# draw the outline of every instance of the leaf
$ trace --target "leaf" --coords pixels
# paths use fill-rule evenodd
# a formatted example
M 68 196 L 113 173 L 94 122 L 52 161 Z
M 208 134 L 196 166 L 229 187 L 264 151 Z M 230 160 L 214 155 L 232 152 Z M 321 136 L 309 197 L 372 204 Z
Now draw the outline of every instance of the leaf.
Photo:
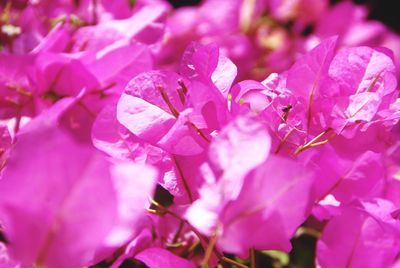
M 289 264 L 289 255 L 286 253 L 281 251 L 273 250 L 265 250 L 260 252 L 271 257 L 278 260 L 279 261 L 281 265 L 285 265 L 285 266 Z

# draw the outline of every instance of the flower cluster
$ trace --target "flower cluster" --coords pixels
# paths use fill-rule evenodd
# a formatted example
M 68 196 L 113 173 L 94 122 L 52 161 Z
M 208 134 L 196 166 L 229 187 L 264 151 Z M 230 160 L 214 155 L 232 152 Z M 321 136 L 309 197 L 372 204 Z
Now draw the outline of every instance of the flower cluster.
M 56 0 L 17 0 L 0 2 L 0 268 L 24 268 L 139 267 L 143 265 L 156 268 L 197 267 L 264 267 L 265 262 L 320 267 L 398 267 L 400 260 L 400 108 L 399 88 L 400 38 L 379 22 L 367 20 L 367 10 L 346 1 L 333 5 L 321 0 L 204 0 L 201 5 L 174 9 L 165 0 Z M 307 254 L 312 256 L 311 264 L 298 264 L 295 255 L 302 251 L 295 245 L 303 235 L 317 243 Z

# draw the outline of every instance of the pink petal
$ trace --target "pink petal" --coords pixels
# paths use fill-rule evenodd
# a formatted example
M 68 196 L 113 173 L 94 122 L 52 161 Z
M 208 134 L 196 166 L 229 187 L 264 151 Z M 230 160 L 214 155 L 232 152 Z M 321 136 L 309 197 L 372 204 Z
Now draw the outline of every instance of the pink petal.
M 209 153 L 209 157 L 213 167 L 216 169 L 217 173 L 221 173 L 221 180 L 223 180 L 226 193 L 234 199 L 239 194 L 242 185 L 241 180 L 253 169 L 265 161 L 269 154 L 271 142 L 270 137 L 265 127 L 257 118 L 249 116 L 242 116 L 237 118 L 225 127 L 215 139 L 210 146 Z
M 126 94 L 122 94 L 117 106 L 117 118 L 119 122 L 135 135 L 147 141 L 155 143 L 161 139 L 168 131 L 174 123 L 175 117 L 168 113 L 164 110 L 140 98 Z
M 317 245 L 317 259 L 320 267 L 372 267 L 390 267 L 398 253 L 400 248 L 399 241 L 398 225 L 397 230 L 390 227 L 383 220 L 373 216 L 369 215 L 363 210 L 350 207 L 345 209 L 341 215 L 333 218 L 325 227 L 321 237 Z M 379 213 L 390 214 L 392 210 L 388 206 L 381 204 L 373 209 Z
M 24 264 L 41 263 L 46 266 L 55 267 L 80 267 L 95 262 L 95 253 L 104 245 L 116 247 L 127 241 L 135 233 L 134 225 L 145 214 L 144 206 L 147 201 L 147 195 L 151 195 L 157 178 L 154 171 L 146 168 L 129 164 L 111 164 L 88 146 L 78 144 L 62 131 L 55 129 L 38 128 L 25 135 L 20 136 L 11 153 L 9 162 L 1 180 L 0 217 L 4 225 L 6 236 L 11 244 L 10 253 Z M 131 172 L 144 176 L 137 180 L 131 177 Z
M 175 268 L 179 267 L 186 268 L 195 268 L 196 266 L 192 263 L 187 260 L 182 258 L 175 255 L 169 251 L 161 248 L 150 248 L 141 252 L 135 256 L 135 259 L 139 260 L 147 265 L 148 267 L 153 268 L 161 267 L 166 268 Z

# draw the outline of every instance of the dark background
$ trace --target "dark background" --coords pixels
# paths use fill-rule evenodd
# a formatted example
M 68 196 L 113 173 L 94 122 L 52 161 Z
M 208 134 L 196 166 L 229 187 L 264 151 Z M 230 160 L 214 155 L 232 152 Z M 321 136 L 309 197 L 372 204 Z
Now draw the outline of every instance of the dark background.
M 370 13 L 369 18 L 381 21 L 393 30 L 400 33 L 400 0 L 353 0 L 354 3 L 359 4 L 363 4 L 368 6 Z M 201 0 L 167 0 L 175 7 L 188 6 L 193 5 L 197 5 L 201 3 Z M 330 0 L 332 5 L 342 0 Z

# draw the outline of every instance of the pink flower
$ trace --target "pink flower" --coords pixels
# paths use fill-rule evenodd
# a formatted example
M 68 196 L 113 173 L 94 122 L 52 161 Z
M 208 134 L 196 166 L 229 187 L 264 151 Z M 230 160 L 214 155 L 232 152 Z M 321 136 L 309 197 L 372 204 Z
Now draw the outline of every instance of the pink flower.
M 2 124 L 0 124 L 0 174 L 7 161 L 12 142 L 12 137 L 11 137 L 7 126 Z
M 21 266 L 16 262 L 9 256 L 8 251 L 6 245 L 1 242 L 0 243 L 0 267 L 5 268 L 18 268 Z
M 248 117 L 238 117 L 224 129 L 211 145 L 209 156 L 210 165 L 213 171 L 202 170 L 206 182 L 200 190 L 200 198 L 189 209 L 186 216 L 191 224 L 207 235 L 215 235 L 217 239 L 217 245 L 221 250 L 243 256 L 247 256 L 249 248 L 273 249 L 289 251 L 291 247 L 289 241 L 296 229 L 304 220 L 310 209 L 310 192 L 313 179 L 310 173 L 293 161 L 272 156 L 268 157 L 269 151 L 269 136 L 264 126 L 254 118 Z
M 236 74 L 236 68 L 228 59 L 219 55 L 217 46 L 211 45 L 205 46 L 189 47 L 183 58 L 180 76 L 176 73 L 167 71 L 153 71 L 143 73 L 137 76 L 129 83 L 121 97 L 117 106 L 117 117 L 120 123 L 137 136 L 152 144 L 157 145 L 169 152 L 180 155 L 192 155 L 202 153 L 210 141 L 210 134 L 214 131 L 219 129 L 226 123 L 228 116 L 227 104 L 225 97 Z
M 350 206 L 344 209 L 341 215 L 334 217 L 325 227 L 317 246 L 317 257 L 318 267 L 390 267 L 400 250 L 399 235 L 400 226 L 398 220 L 393 218 L 391 215 L 395 208 L 391 202 L 381 199 L 376 199 L 369 202 L 362 202 L 361 205 L 354 206 Z
M 331 91 L 326 95 L 335 98 L 336 103 L 332 108 L 332 126 L 337 133 L 347 137 L 351 137 L 355 131 L 366 131 L 368 127 L 374 124 L 382 124 L 387 121 L 385 111 L 389 111 L 397 96 L 396 90 L 397 86 L 395 67 L 391 58 L 387 50 L 381 50 L 364 47 L 343 49 L 334 59 L 329 70 L 329 74 L 334 84 L 325 89 Z M 394 117 L 388 126 L 393 125 L 397 122 Z M 396 113 L 393 109 L 392 113 Z
M 187 268 L 192 268 L 197 267 L 193 263 L 189 262 L 189 261 L 175 255 L 169 251 L 165 249 L 159 248 L 150 248 L 141 252 L 135 256 L 135 259 L 139 260 L 144 263 L 149 267 L 157 267 L 174 268 L 178 267 Z
M 36 264 L 51 267 L 79 267 L 92 264 L 106 256 L 133 237 L 145 212 L 145 207 L 148 202 L 148 195 L 152 195 L 157 177 L 156 171 L 149 167 L 123 162 L 110 162 L 86 145 L 79 145 L 68 136 L 65 132 L 43 124 L 41 128 L 31 130 L 20 134 L 11 154 L 6 168 L 0 181 L 0 218 L 4 226 L 6 237 L 10 243 L 9 252 L 24 265 Z M 137 174 L 136 178 L 130 175 Z

